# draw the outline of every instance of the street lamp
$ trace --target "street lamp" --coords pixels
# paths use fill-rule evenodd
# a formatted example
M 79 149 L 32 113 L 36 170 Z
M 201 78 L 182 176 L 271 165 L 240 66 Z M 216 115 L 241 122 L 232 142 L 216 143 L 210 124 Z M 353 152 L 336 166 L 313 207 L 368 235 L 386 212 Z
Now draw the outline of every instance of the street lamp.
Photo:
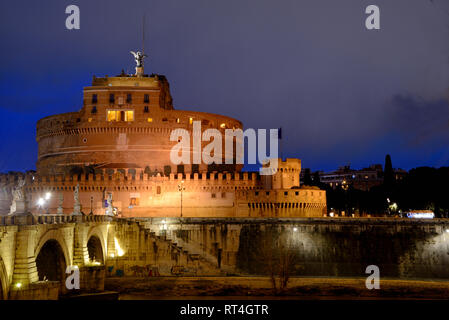
M 45 195 L 44 201 L 46 204 L 46 214 L 49 214 L 50 204 L 51 193 L 49 192 L 48 191 Z
M 44 198 L 39 198 L 37 202 L 39 209 L 39 213 L 42 214 L 42 212 L 43 206 L 45 202 Z
M 178 191 L 180 191 L 181 195 L 181 205 L 180 209 L 181 208 L 180 216 L 182 219 L 182 209 L 183 193 L 184 189 L 185 191 L 184 181 L 183 179 L 179 185 L 178 183 Z

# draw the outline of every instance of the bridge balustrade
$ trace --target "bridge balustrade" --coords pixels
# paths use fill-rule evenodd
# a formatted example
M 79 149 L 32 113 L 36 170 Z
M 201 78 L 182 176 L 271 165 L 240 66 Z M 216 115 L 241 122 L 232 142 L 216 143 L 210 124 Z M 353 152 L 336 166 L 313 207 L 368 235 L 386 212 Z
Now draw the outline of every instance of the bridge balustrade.
M 41 214 L 37 215 L 15 216 L 14 215 L 8 216 L 0 216 L 0 225 L 5 226 L 9 225 L 26 224 L 59 224 L 81 222 L 105 222 L 114 220 L 116 218 L 102 215 L 75 215 L 53 214 Z

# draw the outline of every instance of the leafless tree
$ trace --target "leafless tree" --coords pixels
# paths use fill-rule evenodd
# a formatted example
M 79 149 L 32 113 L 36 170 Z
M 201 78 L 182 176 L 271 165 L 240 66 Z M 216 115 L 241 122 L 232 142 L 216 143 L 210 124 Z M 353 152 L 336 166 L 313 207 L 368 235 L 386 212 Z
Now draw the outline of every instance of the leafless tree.
M 259 246 L 259 256 L 260 262 L 264 265 L 264 269 L 266 273 L 270 278 L 271 283 L 274 294 L 282 294 L 287 288 L 291 273 L 297 262 L 297 259 L 287 232 L 282 232 L 278 234 L 272 230 L 267 230 Z

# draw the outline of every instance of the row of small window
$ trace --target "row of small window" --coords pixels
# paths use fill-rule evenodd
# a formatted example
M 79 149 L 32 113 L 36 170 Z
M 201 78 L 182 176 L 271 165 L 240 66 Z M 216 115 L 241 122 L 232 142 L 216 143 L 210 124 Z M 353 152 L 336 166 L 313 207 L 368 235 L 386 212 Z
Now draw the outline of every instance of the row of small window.
M 129 122 L 134 121 L 134 111 L 132 110 L 107 110 L 107 120 L 108 122 L 119 121 Z M 147 119 L 148 122 L 153 122 L 153 118 L 149 117 Z M 163 117 L 162 121 L 168 121 L 168 119 Z M 178 123 L 181 121 L 177 117 L 176 122 Z M 143 112 L 148 112 L 148 110 L 147 110 Z M 96 109 L 95 112 L 91 112 L 93 113 L 97 112 L 96 111 Z
M 217 198 L 217 194 L 215 193 L 211 193 L 211 198 Z M 226 193 L 224 192 L 221 193 L 221 198 L 226 198 Z
M 134 111 L 132 110 L 108 110 L 107 113 L 107 120 L 108 122 L 115 121 L 123 121 L 127 122 L 134 121 Z
M 93 114 L 96 114 L 97 113 L 97 109 L 94 105 L 91 110 L 92 115 Z M 144 113 L 149 113 L 149 108 L 150 107 L 146 106 L 144 108 Z M 110 111 L 114 111 L 117 112 L 122 110 L 110 110 Z M 108 118 L 109 120 L 109 110 L 108 112 Z M 126 111 L 128 110 L 123 110 Z
M 134 121 L 134 111 L 132 110 L 107 110 L 107 120 L 108 122 L 119 121 L 129 122 Z M 149 122 L 153 122 L 153 118 L 148 117 L 147 120 Z M 162 121 L 167 121 L 167 118 L 163 118 Z M 175 119 L 178 120 L 175 122 L 179 123 L 179 118 Z M 148 110 L 147 110 L 143 112 L 148 112 Z
M 285 191 L 284 194 L 286 196 L 288 196 L 289 192 L 287 191 Z M 297 191 L 295 191 L 295 196 L 298 196 L 299 194 L 299 192 Z M 270 196 L 270 191 L 269 193 L 268 191 L 264 193 L 268 196 L 269 194 Z M 258 193 L 260 192 L 256 191 L 255 194 L 257 196 L 260 194 Z M 312 194 L 313 196 L 313 191 Z
M 134 121 L 134 110 L 107 110 L 107 120 L 108 122 L 117 121 L 123 121 L 127 122 Z M 148 106 L 145 106 L 144 110 L 144 114 L 149 112 Z M 189 124 L 193 124 L 193 118 L 189 117 Z M 96 107 L 93 107 L 92 111 L 90 112 L 95 113 L 97 112 Z M 149 117 L 147 119 L 148 122 L 153 122 L 153 118 Z M 162 118 L 163 123 L 169 120 L 166 118 Z M 180 118 L 176 118 L 176 123 L 180 123 Z M 224 123 L 219 126 L 221 127 L 225 127 Z
M 93 94 L 92 97 L 92 101 L 91 99 L 92 104 L 96 104 L 98 102 L 98 98 L 97 94 Z M 130 104 L 131 102 L 132 104 L 132 96 L 131 94 L 127 94 L 126 99 L 126 103 Z M 109 97 L 109 102 L 111 103 L 115 103 L 115 94 L 110 94 Z M 144 98 L 143 102 L 145 103 L 149 103 L 149 94 L 144 94 Z

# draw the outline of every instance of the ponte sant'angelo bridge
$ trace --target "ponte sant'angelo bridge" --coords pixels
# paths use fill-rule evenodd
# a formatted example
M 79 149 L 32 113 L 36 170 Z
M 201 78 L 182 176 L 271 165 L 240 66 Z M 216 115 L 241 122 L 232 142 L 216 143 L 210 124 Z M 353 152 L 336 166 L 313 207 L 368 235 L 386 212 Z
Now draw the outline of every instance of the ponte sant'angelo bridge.
M 365 276 L 366 265 L 377 264 L 382 271 L 383 276 L 400 279 L 407 278 L 447 279 L 449 275 L 449 220 L 445 219 L 325 218 L 234 219 L 186 218 L 120 218 L 103 215 L 48 214 L 0 216 L 0 299 L 57 299 L 60 294 L 104 291 L 105 276 L 149 276 L 149 272 L 170 276 L 173 266 L 184 267 L 195 275 L 253 274 L 261 275 L 261 265 L 257 258 L 264 238 L 275 232 L 282 233 L 288 237 L 292 250 L 298 253 L 302 268 L 301 275 L 312 276 L 337 276 L 356 277 Z M 65 272 L 68 266 L 78 267 L 80 276 L 80 291 L 69 291 L 65 285 L 66 280 L 70 275 Z
M 0 216 L 0 299 L 38 298 L 43 299 L 57 297 L 58 289 L 62 292 L 67 291 L 65 287 L 65 279 L 70 275 L 65 273 L 67 266 L 77 266 L 80 270 L 81 280 L 84 285 L 98 286 L 98 276 L 104 275 L 104 267 L 107 257 L 114 257 L 120 249 L 115 246 L 114 228 L 110 228 L 113 218 L 106 216 L 45 215 L 37 216 L 30 215 L 24 216 L 12 216 Z
M 154 221 L 147 219 L 140 221 L 130 218 L 119 218 L 105 215 L 47 214 L 37 215 L 23 214 L 17 215 L 0 216 L 0 299 L 57 299 L 62 294 L 72 294 L 66 287 L 66 281 L 76 267 L 79 271 L 80 279 L 80 290 L 73 290 L 73 294 L 104 291 L 104 280 L 106 275 L 136 275 L 140 276 L 159 275 L 159 271 L 163 274 L 170 274 L 171 268 L 175 265 L 181 266 L 194 270 L 196 275 L 219 275 L 221 271 L 214 258 L 206 260 L 197 252 L 188 251 L 165 234 L 165 218 Z M 205 240 L 210 245 L 202 247 L 202 251 L 213 251 L 216 243 L 209 238 Z M 160 226 L 157 232 L 146 226 L 149 222 L 152 227 Z

